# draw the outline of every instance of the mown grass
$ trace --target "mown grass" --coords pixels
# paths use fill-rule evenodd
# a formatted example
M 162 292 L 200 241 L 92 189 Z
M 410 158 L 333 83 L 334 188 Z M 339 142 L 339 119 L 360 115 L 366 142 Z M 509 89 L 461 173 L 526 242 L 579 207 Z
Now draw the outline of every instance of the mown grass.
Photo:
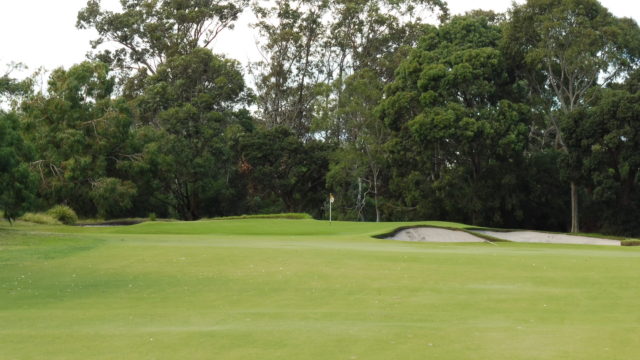
M 495 246 L 487 244 L 432 244 L 389 241 L 370 237 L 411 223 L 370 224 L 303 220 L 248 219 L 166 223 L 154 222 L 125 227 L 85 228 L 18 223 L 13 227 L 0 226 L 0 358 L 13 359 L 466 359 L 632 359 L 640 352 L 637 336 L 640 312 L 637 308 L 637 274 L 640 269 L 640 248 L 500 243 Z M 462 224 L 424 222 L 419 224 L 462 228 Z

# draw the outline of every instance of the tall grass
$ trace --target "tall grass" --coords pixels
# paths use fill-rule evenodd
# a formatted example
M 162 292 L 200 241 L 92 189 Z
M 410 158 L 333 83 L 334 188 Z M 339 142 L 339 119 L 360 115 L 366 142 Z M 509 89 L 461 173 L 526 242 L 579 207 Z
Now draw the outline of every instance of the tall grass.
M 48 214 L 44 213 L 27 213 L 22 216 L 18 219 L 27 222 L 46 225 L 58 225 L 63 224 L 52 216 Z

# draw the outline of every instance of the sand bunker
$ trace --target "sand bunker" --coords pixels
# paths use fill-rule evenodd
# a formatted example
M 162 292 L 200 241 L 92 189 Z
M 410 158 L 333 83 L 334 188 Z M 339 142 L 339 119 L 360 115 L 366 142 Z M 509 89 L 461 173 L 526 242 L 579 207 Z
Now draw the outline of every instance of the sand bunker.
M 462 231 L 449 230 L 445 229 L 425 227 L 418 227 L 414 228 L 403 229 L 397 232 L 392 236 L 387 238 L 389 239 L 405 241 L 424 242 L 482 242 L 487 241 L 481 238 Z
M 490 236 L 494 238 L 515 242 L 532 243 L 575 244 L 598 245 L 620 246 L 621 242 L 617 240 L 560 234 L 556 234 L 530 231 L 518 231 L 504 232 L 480 230 L 473 230 L 473 232 Z M 400 230 L 393 235 L 386 238 L 388 239 L 404 241 L 453 243 L 462 242 L 466 243 L 471 242 L 486 242 L 487 240 L 463 231 L 450 230 L 446 229 L 427 227 L 414 227 Z
M 621 241 L 615 240 L 570 235 L 558 234 L 554 234 L 530 231 L 524 231 L 502 232 L 478 230 L 473 230 L 475 232 L 487 235 L 496 238 L 515 242 L 536 243 L 572 244 L 606 245 L 617 246 L 621 245 Z

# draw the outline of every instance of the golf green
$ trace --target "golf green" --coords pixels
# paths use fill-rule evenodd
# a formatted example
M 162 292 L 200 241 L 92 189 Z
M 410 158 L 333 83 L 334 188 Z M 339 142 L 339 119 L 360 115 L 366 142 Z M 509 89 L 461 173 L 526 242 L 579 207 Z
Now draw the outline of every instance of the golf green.
M 371 237 L 411 223 L 358 223 L 305 220 L 248 219 L 189 222 L 151 222 L 127 227 L 89 228 L 19 224 L 15 226 L 0 225 L 0 359 L 633 359 L 640 355 L 640 310 L 638 306 L 640 263 L 640 248 L 502 243 L 443 244 L 399 242 Z M 446 223 L 422 223 L 452 227 L 463 225 Z

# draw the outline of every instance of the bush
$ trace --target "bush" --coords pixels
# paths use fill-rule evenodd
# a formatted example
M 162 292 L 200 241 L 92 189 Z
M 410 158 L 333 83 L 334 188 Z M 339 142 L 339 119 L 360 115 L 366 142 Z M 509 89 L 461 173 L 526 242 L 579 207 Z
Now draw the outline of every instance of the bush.
M 156 221 L 157 219 L 157 217 L 155 213 L 149 213 L 148 217 L 150 221 Z
M 28 222 L 47 225 L 58 225 L 62 223 L 51 215 L 44 213 L 27 213 L 22 216 L 19 219 L 23 221 Z
M 632 239 L 630 240 L 623 240 L 621 243 L 622 246 L 640 246 L 640 240 Z
M 66 225 L 72 225 L 77 222 L 78 218 L 74 210 L 68 206 L 64 205 L 57 205 L 47 211 L 47 214 Z

